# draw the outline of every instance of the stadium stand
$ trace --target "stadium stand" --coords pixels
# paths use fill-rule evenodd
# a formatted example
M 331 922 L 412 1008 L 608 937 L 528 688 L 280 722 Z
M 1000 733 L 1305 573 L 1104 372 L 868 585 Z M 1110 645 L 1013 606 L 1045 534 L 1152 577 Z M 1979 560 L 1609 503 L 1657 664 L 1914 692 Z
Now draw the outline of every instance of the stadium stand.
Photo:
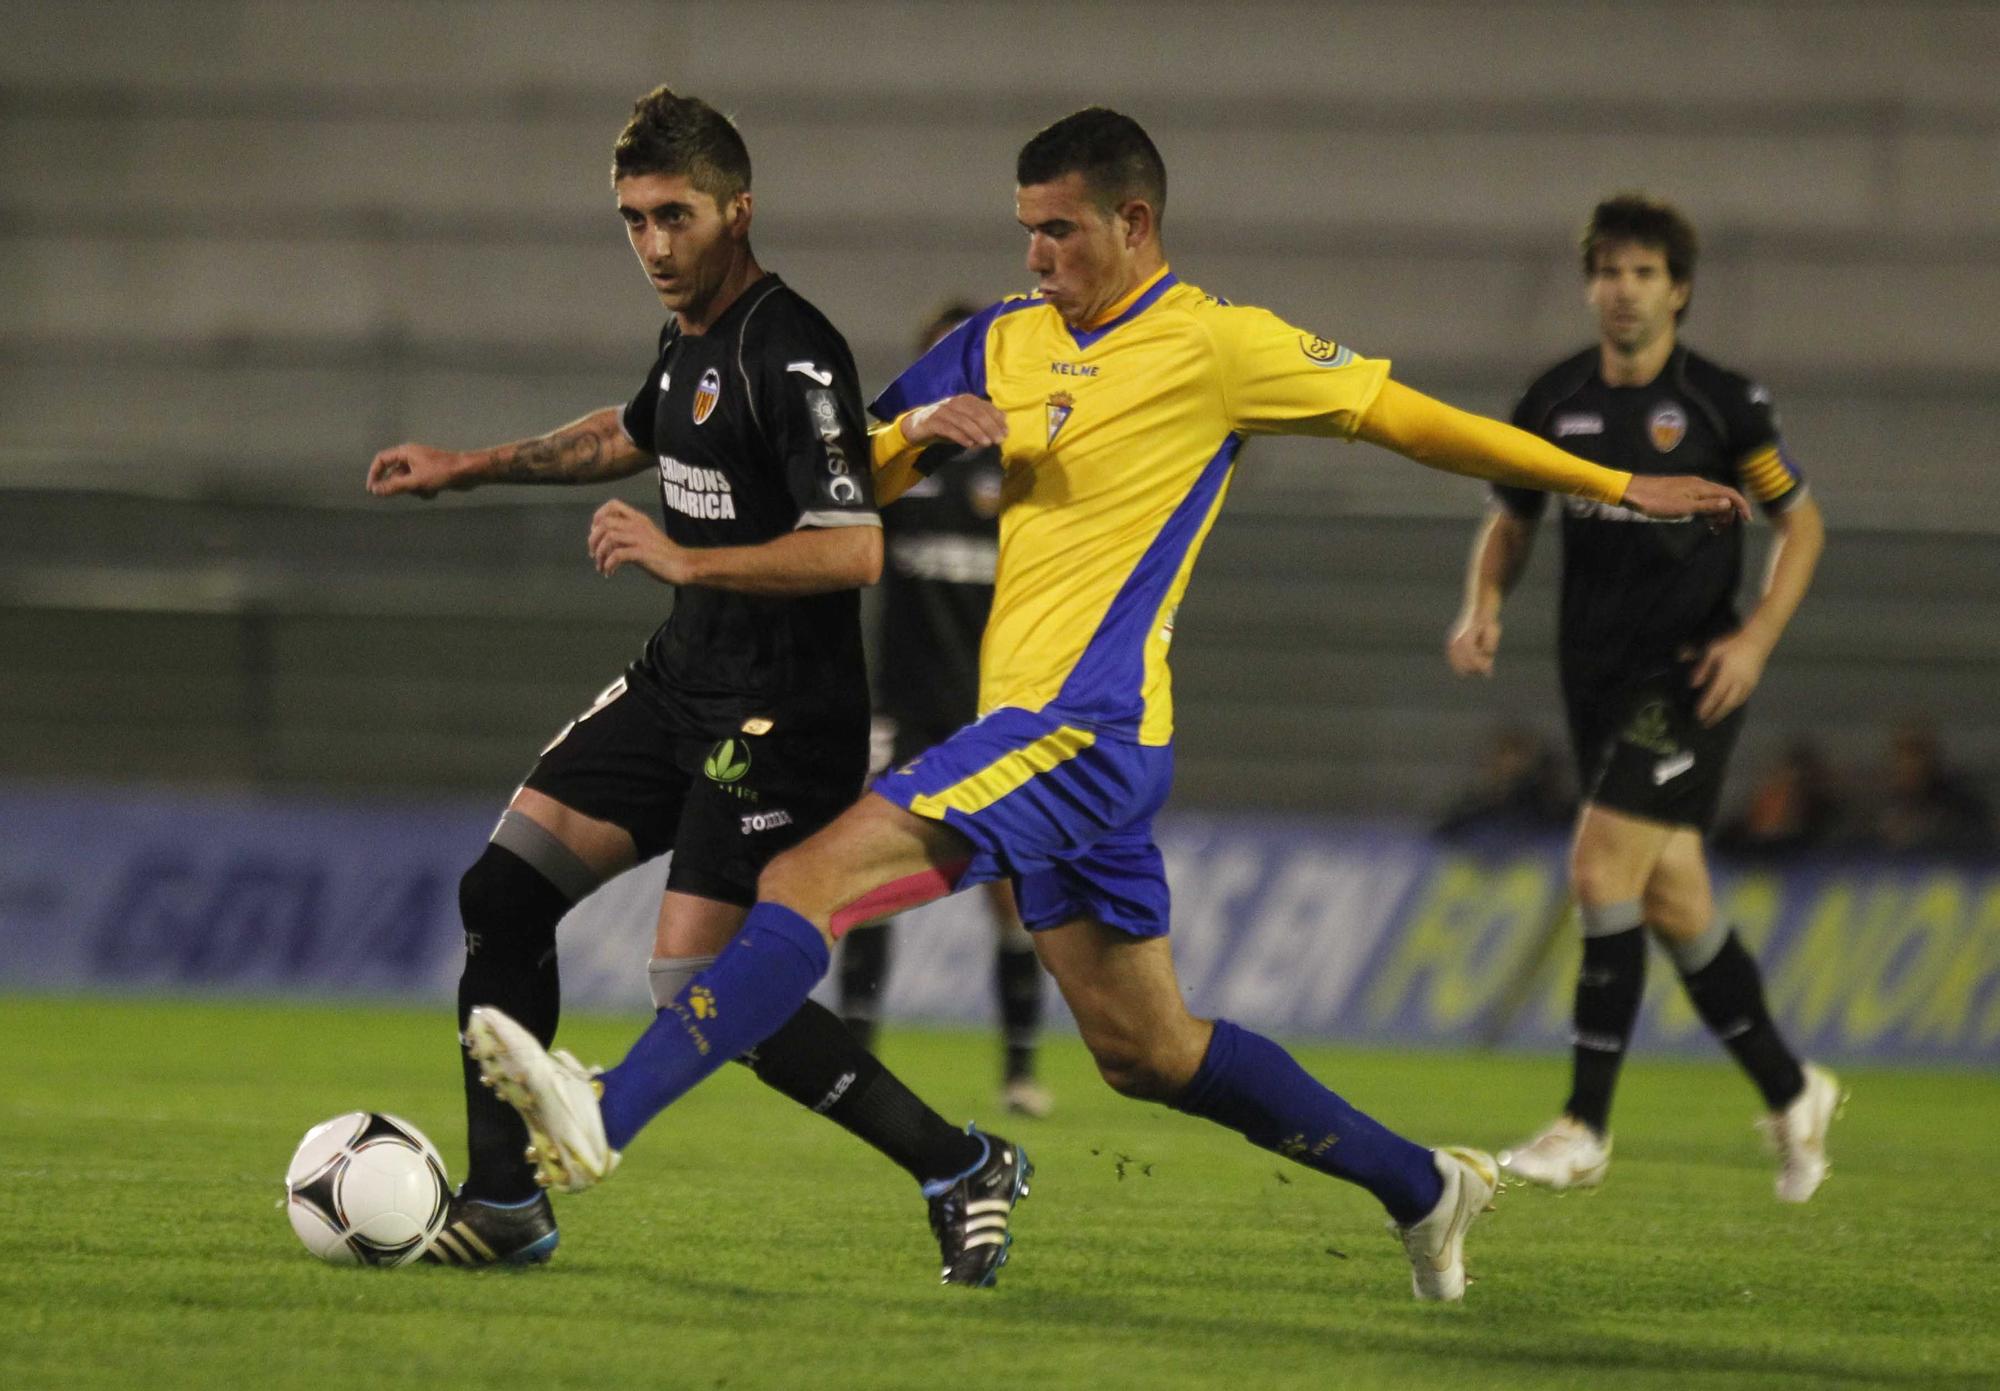
M 522 747 L 572 713 L 645 634 L 661 597 L 637 583 L 599 584 L 582 563 L 583 499 L 532 493 L 404 510 L 368 506 L 359 479 L 373 449 L 405 437 L 467 444 L 537 430 L 628 394 L 657 320 L 625 262 L 600 169 L 630 95 L 669 79 L 732 109 L 759 150 L 760 251 L 844 327 L 871 384 L 900 367 L 906 329 L 944 294 L 1019 288 L 1007 179 L 1021 137 L 1086 99 L 1127 105 L 1151 126 L 1175 170 L 1168 220 L 1178 270 L 1203 287 L 1322 327 L 1446 399 L 1497 413 L 1535 369 L 1586 338 L 1569 230 L 1599 193 L 1635 183 L 1682 202 L 1705 234 L 1689 342 L 1766 374 L 1835 532 L 1819 583 L 1772 668 L 1747 754 L 1809 727 L 1831 748 L 1873 749 L 1896 712 L 1929 709 L 1973 768 L 1998 766 L 2000 491 L 1990 487 L 2000 404 L 1988 326 L 2000 297 L 2000 11 L 1970 3 L 1911 4 L 1894 27 L 1863 3 L 1617 8 L 1558 3 L 1158 5 L 1147 46 L 1180 62 L 1130 61 L 1118 7 L 1070 7 L 1060 45 L 1026 42 L 1024 5 L 865 5 L 803 42 L 799 7 L 770 2 L 657 7 L 601 0 L 560 7 L 207 0 L 168 8 L 130 1 L 15 8 L 0 47 L 0 685 L 1 774 L 187 777 L 237 783 L 489 791 L 517 774 Z M 1426 812 L 1449 795 L 1495 710 L 1554 712 L 1546 592 L 1511 606 L 1509 650 L 1492 687 L 1456 686 L 1437 655 L 1476 493 L 1383 456 L 1291 444 L 1252 451 L 1178 628 L 1183 803 Z M 918 61 L 946 16 L 971 65 Z M 543 654 L 531 678 L 509 670 L 522 649 Z

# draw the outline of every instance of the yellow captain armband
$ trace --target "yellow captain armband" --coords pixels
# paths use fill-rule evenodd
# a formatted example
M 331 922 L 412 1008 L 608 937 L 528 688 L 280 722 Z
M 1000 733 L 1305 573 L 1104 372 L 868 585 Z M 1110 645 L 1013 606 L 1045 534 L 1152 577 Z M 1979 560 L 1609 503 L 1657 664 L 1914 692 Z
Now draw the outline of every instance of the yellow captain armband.
M 1775 443 L 1774 443 L 1753 451 L 1742 459 L 1738 466 L 1738 475 L 1743 491 L 1765 505 L 1776 502 L 1793 492 L 1800 480 Z
M 1621 503 L 1632 475 L 1584 461 L 1519 428 L 1457 409 L 1389 379 L 1363 416 L 1356 436 L 1430 467 L 1494 482 L 1572 495 L 1614 505 Z

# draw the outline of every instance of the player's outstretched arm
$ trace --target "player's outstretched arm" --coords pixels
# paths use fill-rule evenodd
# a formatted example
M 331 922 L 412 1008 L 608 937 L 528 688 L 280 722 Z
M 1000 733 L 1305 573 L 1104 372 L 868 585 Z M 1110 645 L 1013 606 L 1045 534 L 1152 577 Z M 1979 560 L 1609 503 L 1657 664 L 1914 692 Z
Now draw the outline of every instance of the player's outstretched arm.
M 1748 505 L 1737 490 L 1699 477 L 1630 475 L 1583 461 L 1521 429 L 1453 408 L 1389 379 L 1359 422 L 1357 436 L 1433 468 L 1502 483 L 1579 496 L 1627 507 L 1653 518 L 1676 519 L 1705 514 L 1720 519 L 1748 517 Z
M 369 493 L 382 497 L 411 494 L 427 499 L 444 490 L 464 490 L 490 483 L 598 483 L 632 475 L 648 465 L 648 456 L 623 433 L 618 408 L 609 406 L 540 437 L 473 451 L 448 451 L 417 443 L 398 444 L 375 455 L 365 480 Z
M 1456 675 L 1491 677 L 1501 636 L 1500 614 L 1504 600 L 1521 575 L 1532 551 L 1535 523 L 1496 507 L 1476 534 L 1467 567 L 1463 606 L 1446 640 L 1446 659 Z
M 885 506 L 899 497 L 922 476 L 917 462 L 928 447 L 943 444 L 973 451 L 1003 444 L 1009 430 L 1004 413 L 984 398 L 963 393 L 913 409 L 870 431 L 874 492 L 878 506 Z
M 613 500 L 600 507 L 593 518 L 587 544 L 594 567 L 607 578 L 632 565 L 665 583 L 698 585 L 772 597 L 794 597 L 869 586 L 879 580 L 883 556 L 882 533 L 872 512 L 852 525 L 801 528 L 759 545 L 689 548 L 672 542 L 651 518 L 623 501 Z

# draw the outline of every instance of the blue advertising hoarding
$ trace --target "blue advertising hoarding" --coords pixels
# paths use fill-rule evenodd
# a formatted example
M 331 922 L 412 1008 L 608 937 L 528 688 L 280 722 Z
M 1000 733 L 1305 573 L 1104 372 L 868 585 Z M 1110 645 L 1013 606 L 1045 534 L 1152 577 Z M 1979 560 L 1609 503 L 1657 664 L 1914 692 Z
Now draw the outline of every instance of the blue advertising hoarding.
M 0 987 L 12 991 L 240 992 L 450 1000 L 459 968 L 456 881 L 491 829 L 495 809 L 477 806 L 356 806 L 139 792 L 19 787 L 0 791 Z M 1194 1008 L 1279 1034 L 1393 1043 L 1563 1045 L 1577 950 L 1559 841 L 1520 837 L 1444 843 L 1408 830 L 1352 823 L 1190 815 L 1162 817 L 1159 834 L 1174 892 L 1176 960 Z M 1978 1063 L 2000 1058 L 2000 865 L 1824 856 L 1765 866 L 1721 866 L 1716 902 L 1760 953 L 1774 1012 L 1807 1054 Z M 908 1018 L 983 1021 L 992 1010 L 990 927 L 979 895 L 964 895 L 910 914 L 900 929 L 886 1007 Z M 561 928 L 565 998 L 572 1007 L 646 1009 L 645 967 L 665 866 L 656 861 L 614 881 L 575 909 Z M 1664 959 L 1656 958 L 1639 1038 L 1645 1047 L 1710 1047 Z

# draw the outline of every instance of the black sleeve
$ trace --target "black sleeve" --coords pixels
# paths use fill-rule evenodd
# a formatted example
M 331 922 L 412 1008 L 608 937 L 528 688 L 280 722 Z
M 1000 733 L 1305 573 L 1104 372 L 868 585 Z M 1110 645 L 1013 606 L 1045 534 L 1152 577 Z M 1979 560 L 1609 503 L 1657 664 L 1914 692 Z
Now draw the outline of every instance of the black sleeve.
M 1524 521 L 1535 521 L 1541 517 L 1547 505 L 1549 494 L 1542 490 L 1492 483 L 1490 490 L 1494 502 L 1511 516 Z M 1538 393 L 1531 388 L 1516 404 L 1510 416 L 1510 424 L 1546 439 L 1541 427 L 1545 411 L 1538 398 Z
M 1804 496 L 1803 475 L 1782 444 L 1774 402 L 1768 389 L 1731 372 L 1723 378 L 1719 405 L 1727 433 L 1727 452 L 1736 469 L 1736 484 L 1768 514 L 1780 514 Z
M 660 378 L 669 329 L 663 328 L 654 362 L 645 379 L 621 412 L 621 425 L 626 435 L 647 454 L 658 453 L 654 440 L 654 424 L 657 414 L 658 400 L 663 388 Z
M 756 360 L 751 390 L 759 427 L 781 466 L 788 491 L 799 512 L 798 526 L 880 525 L 872 495 L 871 457 L 857 372 L 845 343 L 833 331 L 819 332 L 810 324 L 780 325 L 746 354 Z
M 1728 449 L 1732 458 L 1739 462 L 1752 453 L 1778 443 L 1780 438 L 1775 407 L 1769 390 L 1733 373 L 1725 377 L 1719 405 L 1728 433 Z

